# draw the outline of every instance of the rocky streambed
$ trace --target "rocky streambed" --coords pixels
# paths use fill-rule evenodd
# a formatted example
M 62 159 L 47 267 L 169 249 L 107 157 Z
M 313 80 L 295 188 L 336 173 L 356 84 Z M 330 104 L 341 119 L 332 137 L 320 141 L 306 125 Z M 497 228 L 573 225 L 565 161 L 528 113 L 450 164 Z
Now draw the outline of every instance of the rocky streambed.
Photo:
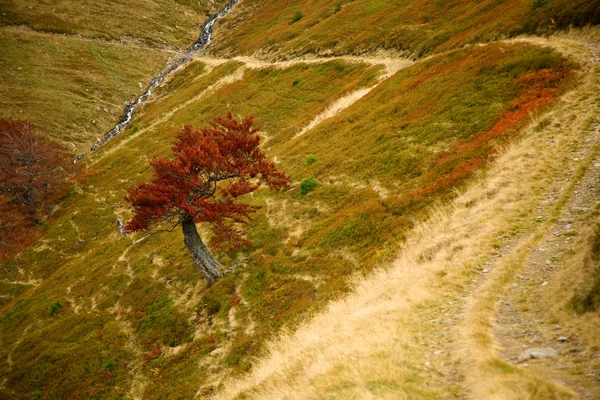
M 128 126 L 132 119 L 137 106 L 148 99 L 152 94 L 153 90 L 164 81 L 166 77 L 173 73 L 192 59 L 193 54 L 205 48 L 212 40 L 212 29 L 217 20 L 228 14 L 231 10 L 240 0 L 231 0 L 223 10 L 208 19 L 203 26 L 199 37 L 178 59 L 163 70 L 160 75 L 152 79 L 145 91 L 134 101 L 126 105 L 117 125 L 106 133 L 91 146 L 90 151 L 91 153 L 119 134 L 122 130 Z M 77 157 L 75 162 L 86 156 L 86 153 Z

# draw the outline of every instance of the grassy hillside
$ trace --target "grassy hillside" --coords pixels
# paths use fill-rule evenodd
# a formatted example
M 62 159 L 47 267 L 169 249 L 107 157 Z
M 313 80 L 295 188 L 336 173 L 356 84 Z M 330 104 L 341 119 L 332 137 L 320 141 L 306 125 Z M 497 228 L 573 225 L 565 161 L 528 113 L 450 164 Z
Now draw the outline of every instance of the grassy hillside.
M 600 2 L 596 0 L 579 0 L 575 1 L 557 0 L 498 1 L 486 0 L 476 2 L 459 0 L 427 1 L 389 0 L 342 0 L 338 1 L 312 0 L 284 2 L 275 0 L 244 1 L 233 14 L 227 17 L 228 22 L 219 27 L 215 49 L 220 54 L 250 54 L 259 50 L 264 52 L 277 53 L 279 57 L 309 53 L 337 54 L 360 53 L 382 49 L 392 49 L 418 56 L 432 52 L 452 49 L 466 44 L 495 40 L 517 33 L 544 33 L 571 25 L 582 26 L 591 23 L 600 24 Z
M 122 114 L 124 104 L 138 96 L 145 88 L 150 78 L 159 72 L 172 54 L 164 51 L 88 40 L 81 38 L 60 37 L 21 30 L 0 29 L 0 51 L 4 55 L 0 60 L 0 118 L 29 119 L 53 139 L 63 143 L 69 151 L 80 152 L 89 148 L 90 143 L 114 126 Z
M 124 2 L 114 1 L 101 1 L 85 0 L 81 1 L 65 0 L 44 0 L 33 2 L 18 0 L 5 0 L 0 5 L 0 26 L 23 25 L 37 31 L 73 35 L 77 34 L 93 38 L 137 42 L 164 47 L 187 48 L 198 37 L 201 25 L 208 14 L 213 15 L 222 9 L 227 2 L 223 0 L 211 1 L 167 0 L 151 1 L 137 0 Z
M 600 23 L 600 1 L 532 0 L 521 1 L 405 0 L 298 1 L 244 0 L 215 29 L 215 41 L 208 51 L 223 57 L 198 56 L 167 79 L 137 111 L 126 130 L 80 162 L 84 171 L 64 202 L 39 224 L 40 240 L 0 268 L 0 399 L 158 399 L 209 398 L 219 395 L 268 397 L 329 394 L 333 398 L 436 398 L 463 397 L 562 398 L 571 392 L 550 380 L 574 380 L 582 387 L 594 386 L 598 343 L 597 328 L 598 276 L 597 204 L 590 208 L 598 176 L 588 174 L 598 149 L 598 34 L 577 39 L 532 39 L 495 41 L 522 32 L 543 34 L 572 26 Z M 0 118 L 27 118 L 78 153 L 116 123 L 124 104 L 138 94 L 176 52 L 159 48 L 185 48 L 197 37 L 199 24 L 226 1 L 37 1 L 7 0 L 0 5 Z M 261 126 L 262 148 L 292 180 L 292 189 L 275 193 L 259 190 L 241 201 L 262 207 L 247 228 L 248 249 L 214 253 L 225 266 L 240 265 L 209 289 L 196 271 L 179 231 L 120 236 L 116 221 L 132 216 L 124 197 L 127 190 L 150 176 L 149 159 L 172 154 L 170 147 L 184 124 L 200 125 L 228 111 L 240 116 L 253 114 Z M 533 373 L 512 365 L 524 343 L 554 343 L 559 333 L 568 336 L 563 348 L 569 364 L 534 364 Z M 360 276 L 373 278 L 344 300 Z M 401 261 L 388 271 L 373 273 L 397 259 Z M 578 191 L 587 196 L 585 200 L 568 201 Z M 206 227 L 198 225 L 202 237 L 211 238 Z M 297 334 L 274 338 L 301 327 Z M 415 62 L 396 57 L 409 54 Z
M 600 207 L 599 99 L 600 63 L 589 56 L 598 52 L 598 30 L 593 38 L 551 38 L 550 43 L 585 63 L 582 85 L 563 96 L 543 118 L 532 120 L 519 139 L 508 146 L 488 168 L 456 195 L 455 200 L 432 211 L 428 220 L 417 225 L 394 261 L 356 283 L 351 293 L 334 302 L 295 329 L 269 341 L 268 352 L 255 361 L 252 373 L 222 383 L 214 399 L 320 399 L 324 398 L 397 399 L 564 399 L 597 398 L 600 393 L 597 376 L 600 314 L 580 307 L 594 291 L 598 235 L 594 231 Z M 529 348 L 555 348 L 559 353 L 550 359 L 517 360 Z M 547 39 L 529 39 L 542 44 Z
M 350 277 L 391 259 L 412 223 L 428 205 L 452 195 L 452 190 L 496 154 L 498 148 L 514 137 L 528 116 L 552 102 L 572 81 L 573 65 L 552 51 L 527 45 L 497 44 L 466 49 L 419 62 L 377 85 L 371 92 L 342 113 L 299 136 L 303 127 L 335 100 L 361 88 L 376 84 L 381 69 L 365 64 L 336 61 L 280 67 L 251 68 L 238 60 L 210 66 L 196 62 L 187 66 L 157 96 L 124 133 L 89 158 L 87 178 L 48 223 L 44 239 L 10 263 L 2 284 L 5 304 L 0 322 L 2 376 L 6 377 L 1 394 L 9 398 L 123 398 L 187 398 L 196 393 L 206 397 L 224 376 L 246 371 L 266 340 L 282 326 L 291 327 L 347 290 Z M 264 207 L 247 229 L 252 247 L 241 254 L 217 254 L 229 266 L 242 254 L 245 264 L 207 291 L 194 269 L 179 232 L 156 234 L 140 242 L 118 236 L 114 219 L 130 215 L 123 200 L 124 191 L 149 174 L 148 158 L 167 154 L 175 133 L 185 121 L 198 124 L 229 109 L 243 115 L 253 112 L 263 125 L 266 149 L 292 178 L 295 187 L 286 193 L 270 194 L 260 192 L 248 201 Z M 313 175 L 321 183 L 307 195 L 300 194 L 299 181 Z

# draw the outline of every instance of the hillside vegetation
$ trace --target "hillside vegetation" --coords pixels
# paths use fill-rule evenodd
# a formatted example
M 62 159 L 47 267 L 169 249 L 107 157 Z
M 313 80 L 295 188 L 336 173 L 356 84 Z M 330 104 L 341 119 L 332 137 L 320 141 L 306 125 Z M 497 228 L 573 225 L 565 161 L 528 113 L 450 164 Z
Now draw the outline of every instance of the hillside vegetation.
M 315 0 L 285 2 L 274 0 L 257 0 L 245 2 L 227 19 L 218 32 L 215 51 L 221 54 L 245 54 L 257 52 L 276 55 L 283 58 L 310 53 L 329 54 L 365 53 L 387 48 L 405 52 L 409 55 L 417 57 L 433 52 L 445 51 L 471 43 L 486 42 L 504 38 L 509 35 L 528 33 L 544 34 L 573 25 L 578 27 L 600 23 L 600 2 L 596 0 L 578 0 L 574 1 L 558 0 L 509 1 L 484 0 L 480 1 L 448 0 L 431 1 L 425 0 L 341 0 L 337 1 Z
M 188 49 L 199 36 L 207 15 L 214 15 L 224 7 L 227 1 L 136 1 L 132 2 L 80 1 L 61 0 L 28 2 L 17 0 L 8 0 L 0 3 L 0 50 L 3 55 L 0 59 L 0 118 L 26 119 L 36 124 L 54 140 L 61 142 L 76 155 L 84 153 L 95 140 L 113 127 L 122 115 L 124 105 L 138 97 L 146 88 L 151 79 L 167 66 L 167 61 L 180 57 L 174 50 Z
M 71 0 L 41 0 L 34 2 L 19 0 L 5 0 L 0 5 L 0 26 L 25 26 L 36 31 L 69 35 L 81 35 L 91 38 L 139 43 L 155 46 L 183 49 L 189 47 L 199 36 L 199 26 L 204 22 L 207 14 L 213 15 L 220 11 L 227 2 L 223 0 L 210 1 L 170 0 L 149 1 L 137 0 L 122 2 L 117 1 Z
M 137 111 L 126 130 L 81 161 L 83 173 L 65 201 L 40 224 L 41 240 L 0 267 L 0 397 L 7 399 L 365 398 L 565 398 L 577 391 L 594 395 L 597 340 L 598 290 L 595 183 L 598 130 L 598 28 L 569 36 L 493 41 L 518 32 L 552 30 L 596 21 L 595 2 L 478 2 L 475 6 L 459 1 L 417 2 L 284 2 L 244 0 L 215 30 L 217 42 L 171 75 Z M 214 251 L 224 266 L 239 265 L 211 288 L 200 278 L 178 231 L 120 236 L 116 221 L 132 216 L 124 197 L 128 189 L 151 176 L 150 159 L 170 156 L 175 137 L 185 123 L 198 127 L 230 110 L 236 116 L 253 115 L 261 126 L 261 147 L 291 179 L 292 188 L 275 194 L 261 189 L 242 201 L 262 207 L 246 230 L 251 246 L 243 251 Z M 46 128 L 51 137 L 80 149 L 114 122 L 111 115 L 174 53 L 94 38 L 115 16 L 107 5 L 134 10 L 121 2 L 80 3 L 106 10 L 98 21 L 88 23 L 84 12 L 72 21 L 84 38 L 1 28 L 4 53 L 1 91 L 8 99 L 0 117 L 26 117 Z M 532 318 L 539 341 L 556 341 L 551 324 L 568 329 L 569 367 L 559 370 L 546 360 L 528 371 L 513 362 L 522 329 L 533 341 Z M 58 6 L 69 16 L 79 4 L 67 1 L 42 3 L 32 9 L 12 1 L 3 6 L 11 21 L 36 20 L 50 32 L 55 21 L 44 16 Z M 153 10 L 153 23 L 168 25 L 164 15 L 205 12 L 201 2 L 144 2 L 141 10 Z M 528 261 L 533 250 L 564 231 L 559 224 L 576 226 L 561 250 L 553 250 L 543 274 Z M 139 25 L 136 37 L 148 44 L 179 46 L 175 34 L 166 42 L 155 39 L 153 28 Z M 127 28 L 116 26 L 106 30 L 107 39 L 121 38 Z M 515 279 L 529 284 L 511 292 Z M 587 194 L 576 203 L 571 203 L 575 193 Z M 198 224 L 202 238 L 209 238 L 206 228 Z M 418 15 L 423 24 L 407 26 Z M 399 58 L 406 49 L 415 59 Z M 386 53 L 361 53 L 387 47 Z
M 164 51 L 84 39 L 50 35 L 24 30 L 0 29 L 0 51 L 4 55 L 0 60 L 0 118 L 26 119 L 34 123 L 53 139 L 65 145 L 66 149 L 74 153 L 80 153 L 89 148 L 91 142 L 115 125 L 121 116 L 125 102 L 131 101 L 145 89 L 148 80 L 162 69 L 171 54 Z

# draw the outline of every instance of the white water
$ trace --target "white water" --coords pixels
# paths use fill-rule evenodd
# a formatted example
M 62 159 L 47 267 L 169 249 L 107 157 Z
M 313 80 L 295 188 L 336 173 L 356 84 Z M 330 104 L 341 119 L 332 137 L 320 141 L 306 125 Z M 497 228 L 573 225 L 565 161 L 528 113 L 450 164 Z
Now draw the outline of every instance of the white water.
M 131 122 L 136 106 L 148 99 L 156 87 L 163 82 L 166 77 L 191 60 L 194 53 L 199 51 L 206 47 L 212 40 L 212 28 L 217 20 L 227 15 L 230 11 L 240 0 L 231 0 L 223 10 L 216 15 L 208 19 L 204 25 L 200 36 L 178 61 L 162 72 L 159 76 L 152 79 L 145 92 L 134 101 L 126 105 L 122 116 L 119 123 L 89 148 L 91 153 L 116 136 Z M 75 161 L 76 162 L 86 155 L 79 155 Z

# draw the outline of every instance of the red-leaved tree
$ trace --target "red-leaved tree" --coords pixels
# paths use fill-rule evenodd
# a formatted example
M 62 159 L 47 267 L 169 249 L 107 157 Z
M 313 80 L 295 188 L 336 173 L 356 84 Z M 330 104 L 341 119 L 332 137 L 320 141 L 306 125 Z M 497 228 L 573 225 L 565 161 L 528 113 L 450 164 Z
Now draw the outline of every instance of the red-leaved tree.
M 252 127 L 253 117 L 248 117 L 239 121 L 229 112 L 225 118 L 215 118 L 209 126 L 198 130 L 187 124 L 177 136 L 178 140 L 172 149 L 174 154 L 174 159 L 155 158 L 150 163 L 154 170 L 154 175 L 149 183 L 141 183 L 127 192 L 126 200 L 134 207 L 134 215 L 124 228 L 129 232 L 159 228 L 172 230 L 181 224 L 185 244 L 192 256 L 197 269 L 210 285 L 223 276 L 223 268 L 202 241 L 196 228 L 196 223 L 206 223 L 212 230 L 211 245 L 220 248 L 240 248 L 249 244 L 244 238 L 240 226 L 249 222 L 251 216 L 259 207 L 235 201 L 241 196 L 253 192 L 263 184 L 274 190 L 289 186 L 288 176 L 276 169 L 274 163 L 267 161 L 265 154 L 259 147 L 258 127 Z
M 11 253 L 23 248 L 31 241 L 31 229 L 52 210 L 62 197 L 66 196 L 68 184 L 66 167 L 69 163 L 66 152 L 59 146 L 48 141 L 41 135 L 31 123 L 19 120 L 15 121 L 0 119 L 0 259 Z

